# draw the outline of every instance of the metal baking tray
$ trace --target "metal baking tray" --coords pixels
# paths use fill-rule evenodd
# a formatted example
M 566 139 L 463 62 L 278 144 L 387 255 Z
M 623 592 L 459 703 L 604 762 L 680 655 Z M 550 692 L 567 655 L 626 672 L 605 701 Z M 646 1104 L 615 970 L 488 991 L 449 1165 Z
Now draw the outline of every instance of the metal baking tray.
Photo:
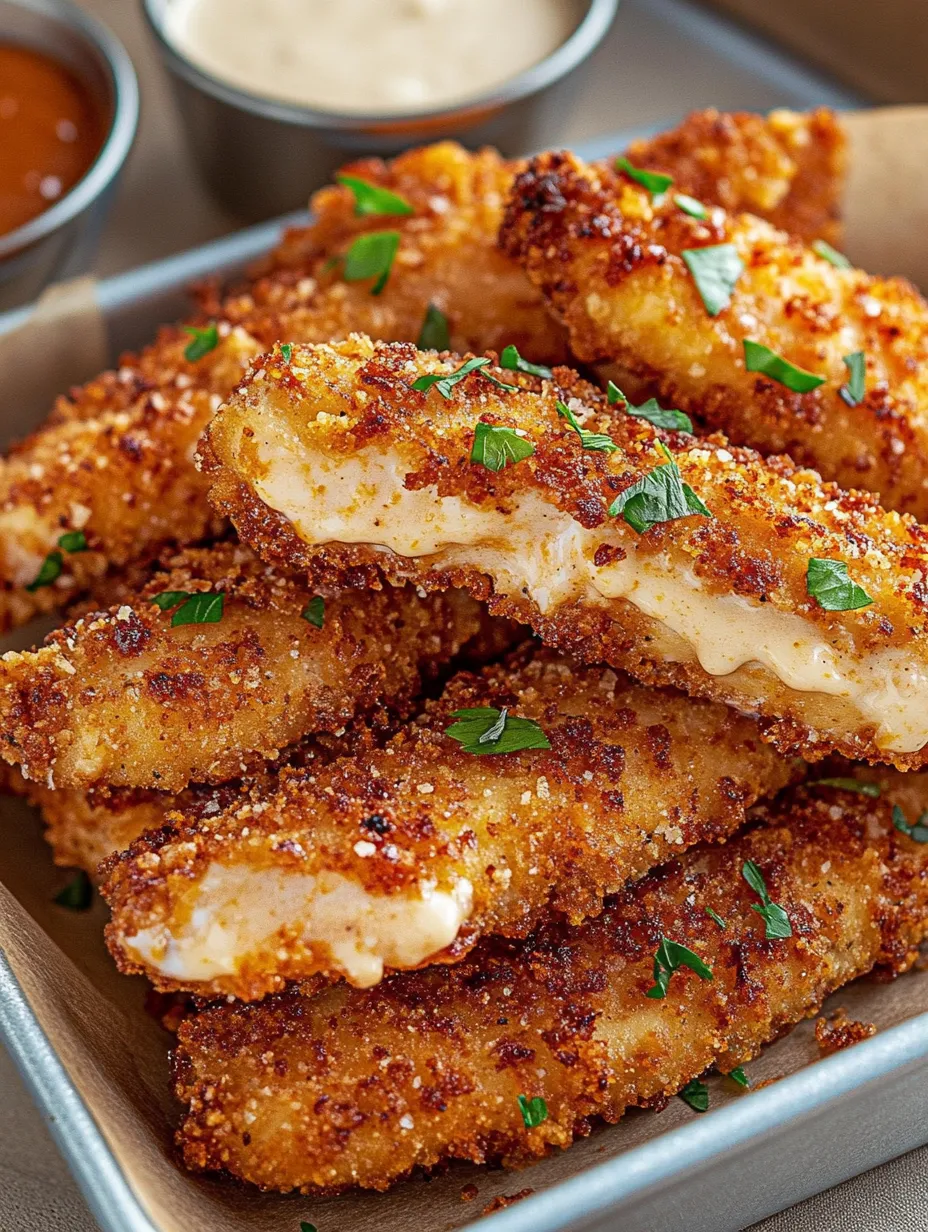
M 582 1229 L 620 1229 L 631 1232 L 732 1232 L 928 1141 L 928 1127 L 921 1116 L 928 1088 L 928 1013 L 883 1029 L 877 1036 L 668 1131 L 481 1221 L 480 1228 L 495 1232 L 564 1232 Z M 103 1232 L 160 1232 L 137 1197 L 60 1058 L 54 1052 L 5 956 L 0 950 L 0 1038 L 8 1048 Z M 231 279 L 272 246 L 285 224 L 306 220 L 299 212 L 102 282 L 96 287 L 112 357 L 151 338 L 157 325 L 184 314 L 187 286 L 206 275 Z M 672 0 L 653 0 L 657 10 L 670 18 L 698 55 L 701 43 L 753 73 L 787 105 L 853 105 L 854 97 L 720 19 Z M 578 145 L 579 153 L 591 158 L 624 147 L 636 133 L 625 131 Z M 0 335 L 19 326 L 28 316 L 29 308 L 0 315 Z M 530 1170 L 511 1178 L 510 1189 L 532 1182 Z M 74 381 L 92 374 L 73 372 Z

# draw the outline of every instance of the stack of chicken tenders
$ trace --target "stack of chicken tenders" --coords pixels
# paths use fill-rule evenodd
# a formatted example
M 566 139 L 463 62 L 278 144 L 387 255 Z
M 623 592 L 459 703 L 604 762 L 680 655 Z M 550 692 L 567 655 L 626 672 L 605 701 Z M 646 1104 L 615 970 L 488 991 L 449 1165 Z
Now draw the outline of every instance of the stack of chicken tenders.
M 703 1110 L 712 1066 L 748 1086 L 743 1066 L 840 986 L 873 969 L 906 970 L 928 928 L 928 572 L 928 305 L 906 281 L 858 272 L 839 250 L 845 141 L 838 119 L 827 113 L 695 114 L 677 129 L 592 166 L 563 151 L 517 163 L 443 144 L 349 167 L 240 289 L 199 288 L 196 316 L 66 398 L 0 468 L 0 618 L 9 629 L 44 611 L 66 614 L 41 647 L 0 659 L 0 745 L 12 788 L 41 808 L 56 860 L 95 879 L 112 911 L 106 941 L 118 966 L 177 996 L 173 1084 L 184 1111 L 177 1138 L 185 1164 L 279 1190 L 379 1189 L 453 1159 L 519 1164 L 677 1092 Z

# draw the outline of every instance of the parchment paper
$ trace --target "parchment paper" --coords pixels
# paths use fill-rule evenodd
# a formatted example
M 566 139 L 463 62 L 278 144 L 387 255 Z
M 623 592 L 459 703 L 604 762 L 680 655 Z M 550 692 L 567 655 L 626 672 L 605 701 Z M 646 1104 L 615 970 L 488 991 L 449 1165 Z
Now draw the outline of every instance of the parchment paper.
M 457 1165 L 433 1182 L 411 1181 L 388 1195 L 351 1195 L 325 1200 L 265 1195 L 235 1184 L 191 1178 L 176 1167 L 170 1139 L 176 1114 L 167 1088 L 167 1035 L 143 1012 L 144 982 L 117 976 L 99 937 L 105 913 L 99 904 L 84 916 L 56 907 L 51 900 L 69 875 L 52 867 L 35 815 L 19 801 L 2 799 L 4 841 L 0 848 L 0 943 L 39 1020 L 145 1208 L 162 1232 L 221 1229 L 225 1232 L 280 1232 L 304 1219 L 339 1232 L 386 1232 L 413 1227 L 422 1232 L 452 1229 L 475 1219 L 492 1198 L 530 1188 L 537 1192 L 692 1118 L 695 1114 L 677 1099 L 661 1114 L 633 1113 L 619 1126 L 601 1129 L 574 1147 L 514 1174 Z M 848 117 L 854 145 L 846 249 L 857 261 L 865 258 L 878 272 L 903 272 L 928 282 L 924 244 L 928 186 L 928 109 L 901 109 Z M 864 980 L 838 994 L 831 1003 L 884 1029 L 928 1009 L 928 975 L 914 972 L 889 985 Z M 811 1023 L 805 1023 L 747 1068 L 753 1081 L 780 1077 L 818 1059 Z M 712 1107 L 743 1097 L 713 1079 Z M 478 1190 L 475 1199 L 462 1201 L 462 1189 L 472 1183 Z M 68 340 L 67 321 L 60 320 L 54 339 Z M 56 345 L 45 335 L 44 347 Z

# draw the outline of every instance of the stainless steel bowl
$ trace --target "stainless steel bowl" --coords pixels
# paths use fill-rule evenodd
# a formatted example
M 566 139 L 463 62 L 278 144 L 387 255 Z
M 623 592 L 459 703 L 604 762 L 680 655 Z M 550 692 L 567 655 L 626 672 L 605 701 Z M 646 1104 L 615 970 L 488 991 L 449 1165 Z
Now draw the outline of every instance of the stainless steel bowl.
M 548 141 L 578 82 L 577 70 L 601 41 L 616 13 L 619 0 L 577 0 L 578 23 L 570 37 L 547 58 L 485 94 L 437 111 L 368 116 L 326 112 L 267 99 L 228 84 L 192 64 L 165 36 L 165 21 L 172 0 L 142 0 L 144 11 L 172 78 L 194 152 L 211 191 L 227 209 L 246 221 L 255 221 L 305 205 L 309 192 L 329 180 L 334 169 L 348 160 L 370 154 L 391 155 L 407 147 L 452 137 L 471 147 L 491 143 L 508 156 L 523 153 Z
M 0 236 L 0 311 L 34 298 L 48 282 L 83 272 L 94 253 L 108 204 L 135 135 L 139 109 L 138 87 L 132 63 L 122 45 L 99 23 L 67 0 L 0 0 L 0 41 L 24 45 L 46 53 L 67 66 L 93 94 L 107 121 L 107 135 L 95 162 L 80 181 L 54 205 L 24 225 Z

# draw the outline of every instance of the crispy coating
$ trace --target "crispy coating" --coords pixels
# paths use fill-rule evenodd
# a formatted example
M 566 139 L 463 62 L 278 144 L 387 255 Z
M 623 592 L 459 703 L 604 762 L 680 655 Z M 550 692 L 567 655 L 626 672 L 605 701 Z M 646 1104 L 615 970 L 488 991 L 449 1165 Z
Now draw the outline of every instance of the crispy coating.
M 700 841 L 725 839 L 743 822 L 745 807 L 797 777 L 798 769 L 761 742 L 756 721 L 669 690 L 648 690 L 609 669 L 583 667 L 551 651 L 529 646 L 500 666 L 458 675 L 416 721 L 385 745 L 322 766 L 282 773 L 278 793 L 212 817 L 171 817 L 172 832 L 148 835 L 112 862 L 103 892 L 113 910 L 107 943 L 124 971 L 145 971 L 159 988 L 254 999 L 317 972 L 366 985 L 382 977 L 383 968 L 458 961 L 486 931 L 523 937 L 550 905 L 576 922 L 599 912 L 604 897 L 669 857 Z M 487 707 L 539 723 L 551 747 L 478 757 L 445 734 L 459 710 Z M 214 928 L 236 929 L 236 970 L 206 971 L 210 979 L 180 979 L 177 963 L 200 951 L 207 919 Z M 435 951 L 413 944 L 423 902 L 444 895 L 461 909 Z M 288 902 L 282 927 L 269 913 L 259 926 L 242 905 L 258 880 Z M 345 879 L 363 892 L 340 896 L 337 934 L 323 908 L 326 879 Z M 378 928 L 369 906 L 373 898 L 398 921 L 399 940 L 384 930 L 373 943 L 367 935 Z M 216 910 L 217 868 L 223 869 L 226 902 Z
M 678 129 L 632 143 L 626 155 L 635 166 L 674 174 L 675 189 L 683 188 L 702 203 L 722 206 L 729 213 L 749 212 L 808 242 L 821 238 L 839 248 L 841 241 L 841 203 L 847 166 L 847 139 L 838 116 L 822 106 L 806 114 L 777 109 L 765 116 L 745 112 L 727 113 L 712 109 L 691 113 Z
M 405 713 L 423 683 L 482 626 L 477 603 L 460 594 L 423 599 L 411 588 L 361 597 L 354 591 L 326 594 L 321 629 L 302 616 L 315 592 L 304 583 L 260 562 L 247 548 L 231 543 L 179 553 L 120 605 L 86 615 L 50 635 L 40 650 L 7 653 L 0 660 L 0 754 L 29 778 L 51 787 L 119 786 L 179 791 L 191 782 L 218 782 L 238 776 L 311 732 L 340 730 L 355 715 L 373 715 L 385 702 Z M 171 626 L 184 594 L 223 595 L 220 621 Z M 163 612 L 152 601 L 157 595 L 179 591 L 182 597 Z
M 657 205 L 641 188 L 599 166 L 586 166 L 568 153 L 541 156 L 517 179 L 501 233 L 502 247 L 522 263 L 569 332 L 573 351 L 581 361 L 602 363 L 601 374 L 637 389 L 642 383 L 658 395 L 661 404 L 691 412 L 697 420 L 767 454 L 785 453 L 846 488 L 875 492 L 885 506 L 928 518 L 928 305 L 908 282 L 838 267 L 760 219 L 713 210 L 705 221 L 688 216 L 669 198 Z M 727 307 L 710 317 L 682 255 L 684 251 L 733 244 L 744 265 Z M 801 368 L 826 379 L 807 393 L 796 393 L 772 378 L 745 370 L 743 340 L 756 341 Z M 843 393 L 850 375 L 844 358 L 858 351 L 865 355 L 866 387 L 861 402 L 849 405 Z
M 226 1005 L 190 1018 L 180 1027 L 174 1090 L 188 1110 L 177 1136 L 188 1168 L 224 1171 L 268 1189 L 338 1190 L 353 1185 L 383 1189 L 417 1166 L 430 1167 L 452 1158 L 520 1164 L 588 1133 L 595 1118 L 616 1121 L 628 1106 L 657 1106 L 714 1063 L 725 1072 L 752 1059 L 763 1044 L 814 1012 L 828 993 L 879 964 L 898 972 L 910 964 L 928 924 L 928 850 L 892 829 L 889 800 L 872 801 L 846 793 L 805 794 L 801 789 L 760 814 L 765 824 L 718 848 L 696 849 L 654 872 L 613 900 L 597 919 L 580 926 L 548 921 L 520 944 L 490 938 L 456 967 L 395 975 L 369 991 L 336 986 L 313 998 L 294 990 L 257 1005 Z M 686 945 L 712 969 L 711 982 L 682 967 L 670 979 L 666 999 L 649 999 L 655 951 L 662 936 Z M 756 899 L 740 873 L 747 858 L 758 864 L 772 900 L 786 909 L 793 937 L 766 941 Z M 523 1127 L 519 1096 L 546 1100 L 548 1118 L 534 1130 Z M 709 907 L 726 921 L 723 930 L 705 912 Z
M 885 511 L 863 493 L 846 494 L 781 460 L 677 432 L 662 440 L 648 422 L 606 405 L 602 395 L 564 368 L 549 383 L 519 377 L 520 389 L 502 391 L 477 370 L 455 383 L 446 400 L 435 387 L 423 393 L 410 388 L 420 374 L 453 373 L 462 361 L 356 338 L 340 345 L 296 349 L 288 367 L 275 354 L 265 358 L 213 422 L 201 448 L 217 508 L 232 517 L 243 539 L 267 558 L 355 584 L 375 584 L 379 575 L 432 587 L 464 585 L 496 611 L 528 622 L 544 640 L 588 662 L 609 662 L 648 683 L 670 684 L 762 716 L 764 732 L 785 753 L 817 758 L 835 749 L 846 756 L 916 769 L 928 759 L 928 716 L 920 683 L 928 672 L 925 571 L 928 566 L 928 534 L 908 517 Z M 614 498 L 667 461 L 658 446 L 669 447 L 682 475 L 712 514 L 659 522 L 642 534 L 608 511 Z M 810 558 L 841 562 L 873 602 L 856 610 L 826 611 L 807 590 Z M 517 429 L 535 453 L 496 473 L 470 460 L 479 421 Z M 617 448 L 609 453 L 587 449 L 556 411 L 558 398 L 569 404 L 588 430 L 611 433 Z

